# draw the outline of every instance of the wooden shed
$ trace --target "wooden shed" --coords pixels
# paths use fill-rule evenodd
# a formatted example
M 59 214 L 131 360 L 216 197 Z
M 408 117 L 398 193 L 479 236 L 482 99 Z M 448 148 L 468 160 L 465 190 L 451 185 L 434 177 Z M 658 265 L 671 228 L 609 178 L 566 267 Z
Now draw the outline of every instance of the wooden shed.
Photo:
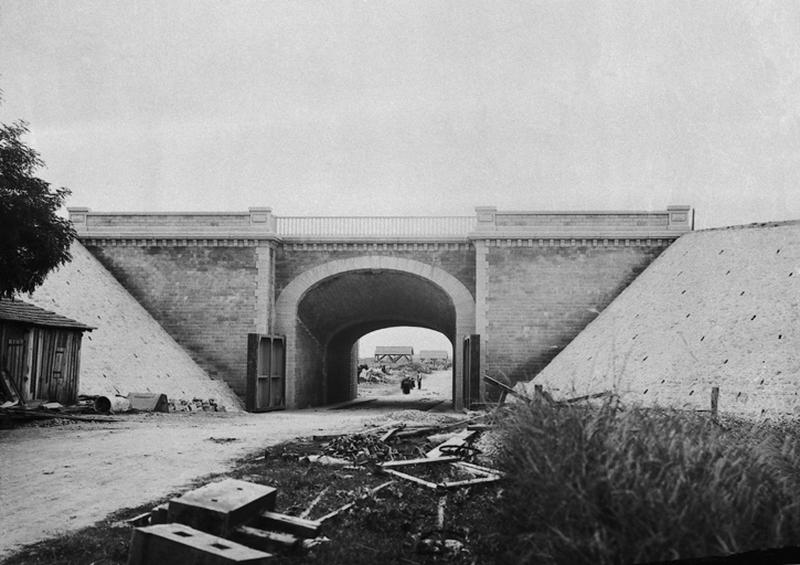
M 2 298 L 0 302 L 0 367 L 2 374 L 0 381 L 0 390 L 7 399 L 17 393 L 23 401 L 34 399 L 57 401 L 63 404 L 71 404 L 77 400 L 79 381 L 80 354 L 83 332 L 90 331 L 94 328 L 20 300 Z
M 419 354 L 420 362 L 431 368 L 439 369 L 442 368 L 446 368 L 450 366 L 449 353 L 444 350 L 421 350 Z
M 411 362 L 413 357 L 414 352 L 413 347 L 407 346 L 376 346 L 374 358 L 376 362 L 387 362 L 395 363 L 401 360 Z

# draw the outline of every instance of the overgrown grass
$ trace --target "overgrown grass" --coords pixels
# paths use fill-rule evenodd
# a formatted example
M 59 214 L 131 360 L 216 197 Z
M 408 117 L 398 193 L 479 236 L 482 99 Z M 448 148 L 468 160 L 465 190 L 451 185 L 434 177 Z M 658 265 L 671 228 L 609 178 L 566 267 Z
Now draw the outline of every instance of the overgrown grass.
M 764 424 L 730 423 L 725 428 L 705 415 L 673 411 L 636 409 L 621 412 L 609 403 L 601 408 L 558 408 L 545 405 L 523 406 L 513 409 L 503 421 L 504 436 L 499 463 L 509 473 L 500 512 L 515 545 L 514 552 L 520 562 L 563 563 L 633 563 L 736 553 L 761 548 L 800 544 L 800 443 L 796 434 Z

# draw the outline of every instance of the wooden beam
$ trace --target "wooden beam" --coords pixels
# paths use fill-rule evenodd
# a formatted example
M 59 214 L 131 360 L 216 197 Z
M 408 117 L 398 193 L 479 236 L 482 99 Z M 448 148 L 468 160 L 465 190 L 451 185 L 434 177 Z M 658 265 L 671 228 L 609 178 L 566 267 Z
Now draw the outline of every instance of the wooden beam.
M 301 539 L 289 533 L 264 530 L 249 526 L 243 526 L 238 527 L 233 530 L 232 535 L 233 540 L 253 548 L 265 551 L 273 550 L 277 548 L 292 548 L 297 546 Z
M 485 381 L 499 388 L 500 390 L 512 395 L 522 400 L 527 403 L 531 403 L 531 399 L 527 396 L 520 393 L 511 387 L 487 375 L 484 375 L 483 378 Z
M 441 463 L 449 463 L 459 461 L 459 458 L 455 456 L 442 456 L 438 457 L 428 457 L 406 460 L 390 461 L 379 464 L 379 466 L 385 469 L 389 468 L 414 465 Z
M 468 444 L 469 442 L 478 432 L 474 430 L 464 430 L 427 452 L 426 458 L 433 459 L 442 457 L 442 448 L 453 447 L 461 447 Z
M 478 465 L 464 461 L 458 461 L 460 462 L 453 463 L 453 465 L 477 474 L 487 475 L 494 475 L 502 477 L 504 474 L 503 472 L 498 470 Z
M 310 520 L 270 511 L 265 511 L 259 514 L 256 523 L 261 529 L 270 530 L 276 530 L 289 532 L 300 537 L 316 537 L 321 527 L 321 522 L 317 520 Z
M 328 485 L 316 496 L 305 510 L 301 513 L 299 517 L 304 519 L 308 517 L 313 509 L 319 502 L 326 492 L 330 489 L 330 485 Z
M 484 477 L 459 481 L 447 482 L 440 483 L 439 487 L 448 489 L 451 488 L 458 488 L 480 484 L 499 481 L 501 477 L 497 476 L 487 476 L 489 477 Z
M 402 478 L 429 488 L 436 489 L 440 486 L 435 483 L 421 479 L 412 475 L 400 472 L 393 469 L 383 469 L 383 472 L 397 477 Z

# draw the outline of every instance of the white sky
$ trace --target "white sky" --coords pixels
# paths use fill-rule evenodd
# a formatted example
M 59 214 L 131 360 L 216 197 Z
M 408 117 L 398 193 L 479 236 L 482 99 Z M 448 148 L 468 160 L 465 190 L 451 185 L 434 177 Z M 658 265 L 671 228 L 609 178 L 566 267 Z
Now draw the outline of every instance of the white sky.
M 374 331 L 362 337 L 359 341 L 359 357 L 363 358 L 374 356 L 376 346 L 410 346 L 414 348 L 414 352 L 417 356 L 421 350 L 438 350 L 447 351 L 452 360 L 452 346 L 447 338 L 441 333 L 428 329 L 403 326 Z
M 800 121 L 800 3 L 746 0 L 633 2 L 464 0 L 403 2 L 279 0 L 251 2 L 181 0 L 95 1 L 0 0 L 0 122 L 23 118 L 31 123 L 30 143 L 38 148 L 48 166 L 42 177 L 74 190 L 68 205 L 111 211 L 240 210 L 264 204 L 280 215 L 393 214 L 472 214 L 478 204 L 516 210 L 657 209 L 684 202 L 697 208 L 697 227 L 800 218 Z

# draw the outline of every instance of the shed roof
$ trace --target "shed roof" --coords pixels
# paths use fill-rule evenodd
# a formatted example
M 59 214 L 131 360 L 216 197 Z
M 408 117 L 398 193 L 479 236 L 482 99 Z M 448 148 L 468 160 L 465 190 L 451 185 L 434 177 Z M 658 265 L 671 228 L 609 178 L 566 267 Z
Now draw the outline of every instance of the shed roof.
M 419 353 L 420 358 L 427 359 L 449 359 L 449 353 L 444 350 L 421 350 Z
M 38 307 L 26 302 L 16 299 L 0 298 L 0 320 L 10 321 L 34 325 L 77 329 L 83 331 L 92 331 L 94 328 L 77 321 Z
M 409 346 L 376 346 L 375 351 L 375 355 L 413 355 L 413 347 Z

